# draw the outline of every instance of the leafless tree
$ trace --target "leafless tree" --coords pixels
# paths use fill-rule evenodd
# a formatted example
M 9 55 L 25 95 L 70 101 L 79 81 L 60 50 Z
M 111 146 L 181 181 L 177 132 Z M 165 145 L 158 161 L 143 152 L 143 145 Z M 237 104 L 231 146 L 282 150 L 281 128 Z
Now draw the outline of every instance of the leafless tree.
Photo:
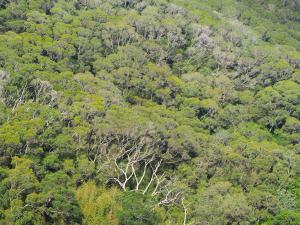
M 157 205 L 162 205 L 167 206 L 178 202 L 181 192 L 171 186 L 173 182 L 170 178 L 166 176 L 166 173 L 161 171 L 161 167 L 164 161 L 157 155 L 157 150 L 161 140 L 158 138 L 154 138 L 146 132 L 140 135 L 120 134 L 120 133 L 100 135 L 93 135 L 93 144 L 90 145 L 89 153 L 90 159 L 95 165 L 97 169 L 97 173 L 106 173 L 108 177 L 106 183 L 114 182 L 114 183 L 118 184 L 123 191 L 131 191 L 140 192 L 144 194 L 149 194 L 160 199 Z

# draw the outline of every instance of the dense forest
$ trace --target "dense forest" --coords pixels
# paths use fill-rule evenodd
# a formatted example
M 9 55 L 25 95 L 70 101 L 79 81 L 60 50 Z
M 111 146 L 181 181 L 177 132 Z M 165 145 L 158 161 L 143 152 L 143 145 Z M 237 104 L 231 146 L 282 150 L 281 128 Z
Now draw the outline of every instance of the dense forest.
M 199 225 L 300 225 L 300 0 L 0 0 L 0 225 Z

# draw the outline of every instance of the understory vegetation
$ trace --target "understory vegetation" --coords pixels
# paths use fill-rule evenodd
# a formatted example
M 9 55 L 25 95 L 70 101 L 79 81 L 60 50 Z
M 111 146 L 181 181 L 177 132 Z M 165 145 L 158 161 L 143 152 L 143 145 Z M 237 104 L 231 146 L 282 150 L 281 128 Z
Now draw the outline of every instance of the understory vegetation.
M 300 225 L 300 4 L 299 0 L 71 0 L 0 0 L 0 224 L 7 225 L 173 225 L 179 224 L 190 225 Z

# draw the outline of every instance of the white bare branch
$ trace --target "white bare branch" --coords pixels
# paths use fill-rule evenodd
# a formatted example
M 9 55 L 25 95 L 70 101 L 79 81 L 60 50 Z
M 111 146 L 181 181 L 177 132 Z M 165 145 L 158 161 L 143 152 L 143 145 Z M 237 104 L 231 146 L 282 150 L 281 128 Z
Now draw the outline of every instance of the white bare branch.
M 184 202 L 185 198 L 184 200 L 184 196 L 181 200 L 181 203 L 184 210 L 184 218 L 183 225 L 186 225 L 187 216 L 188 210 L 187 206 Z
M 155 196 L 161 199 L 157 205 L 162 205 L 167 206 L 173 204 L 178 203 L 179 197 L 181 193 L 171 188 L 172 182 L 168 177 L 167 179 L 165 172 L 160 173 L 160 170 L 163 160 L 158 158 L 156 152 L 160 140 L 152 137 L 150 131 L 136 136 L 136 131 L 132 131 L 134 135 L 129 131 L 121 134 L 116 132 L 115 134 L 108 132 L 104 134 L 102 133 L 98 134 L 93 131 L 91 135 L 91 143 L 89 151 L 90 160 L 94 163 L 98 173 L 104 170 L 109 172 L 111 177 L 106 181 L 107 183 L 113 181 L 124 191 L 139 191 L 144 194 L 149 194 L 154 197 Z M 149 175 L 149 179 L 145 178 Z

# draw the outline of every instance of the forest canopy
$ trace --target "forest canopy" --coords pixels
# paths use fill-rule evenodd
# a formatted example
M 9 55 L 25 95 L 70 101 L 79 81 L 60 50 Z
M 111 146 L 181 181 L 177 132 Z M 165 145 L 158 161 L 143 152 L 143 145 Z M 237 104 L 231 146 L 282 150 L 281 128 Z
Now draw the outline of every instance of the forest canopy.
M 177 224 L 192 225 L 300 225 L 300 0 L 57 0 L 0 0 L 0 224 L 11 225 L 173 225 Z

